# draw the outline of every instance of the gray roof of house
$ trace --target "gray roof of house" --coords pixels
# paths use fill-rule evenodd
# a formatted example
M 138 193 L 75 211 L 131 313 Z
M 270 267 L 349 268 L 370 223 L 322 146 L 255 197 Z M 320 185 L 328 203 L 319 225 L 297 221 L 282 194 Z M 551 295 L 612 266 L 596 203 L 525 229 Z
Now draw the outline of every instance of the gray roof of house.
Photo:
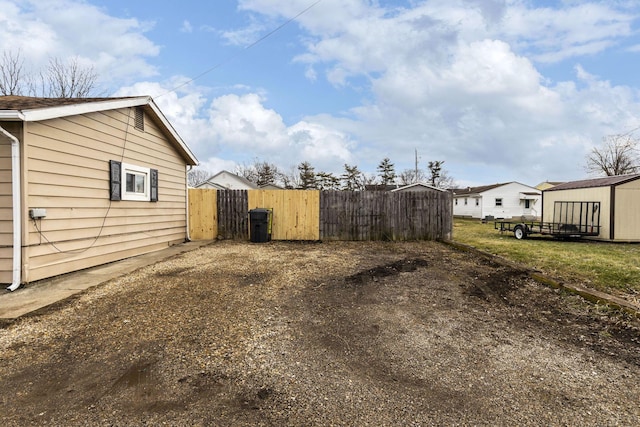
M 482 186 L 462 188 L 453 189 L 454 195 L 459 196 L 477 194 L 499 187 L 510 183 L 497 183 L 495 184 Z

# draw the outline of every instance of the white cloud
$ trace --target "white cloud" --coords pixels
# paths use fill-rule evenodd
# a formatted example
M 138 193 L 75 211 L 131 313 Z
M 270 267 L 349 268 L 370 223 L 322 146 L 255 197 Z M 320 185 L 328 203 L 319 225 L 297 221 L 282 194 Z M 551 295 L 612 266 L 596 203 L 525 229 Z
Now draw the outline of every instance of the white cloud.
M 184 20 L 181 28 L 180 31 L 186 33 L 192 33 L 193 31 L 193 27 L 191 23 L 187 20 Z
M 241 153 L 248 159 L 259 158 L 278 163 L 283 167 L 298 164 L 303 161 L 309 161 L 317 168 L 325 170 L 340 170 L 343 163 L 349 161 L 351 144 L 347 135 L 327 127 L 320 123 L 306 120 L 287 126 L 279 114 L 264 106 L 266 99 L 260 95 L 253 93 L 242 95 L 225 95 L 212 100 L 209 112 L 209 123 L 213 140 L 224 146 L 236 156 Z
M 157 74 L 157 69 L 147 62 L 147 58 L 153 57 L 159 54 L 160 48 L 144 35 L 154 24 L 131 18 L 124 19 L 111 16 L 100 8 L 87 3 L 71 0 L 52 0 L 46 1 L 24 0 L 20 1 L 6 0 L 0 3 L 0 50 L 20 51 L 28 66 L 36 70 L 41 68 L 52 56 L 63 59 L 78 58 L 79 62 L 93 64 L 103 83 L 108 85 L 123 78 L 142 77 L 150 77 Z

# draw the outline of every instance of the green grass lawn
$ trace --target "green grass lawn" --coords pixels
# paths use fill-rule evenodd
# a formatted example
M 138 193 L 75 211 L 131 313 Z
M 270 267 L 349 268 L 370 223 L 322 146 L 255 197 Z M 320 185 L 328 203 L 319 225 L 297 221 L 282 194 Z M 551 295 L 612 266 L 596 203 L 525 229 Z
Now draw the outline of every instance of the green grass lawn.
M 514 262 L 539 270 L 547 275 L 562 281 L 582 284 L 606 292 L 640 295 L 640 244 L 629 244 L 587 241 L 583 239 L 564 241 L 541 235 L 532 235 L 522 240 L 516 240 L 511 232 L 500 233 L 491 222 L 483 224 L 478 220 L 454 218 L 453 240 L 502 257 Z

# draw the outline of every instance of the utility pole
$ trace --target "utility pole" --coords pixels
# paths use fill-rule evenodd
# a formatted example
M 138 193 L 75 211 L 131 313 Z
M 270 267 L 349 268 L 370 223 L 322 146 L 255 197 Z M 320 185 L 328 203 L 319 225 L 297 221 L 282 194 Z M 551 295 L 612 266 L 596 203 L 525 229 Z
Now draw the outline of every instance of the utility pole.
M 417 149 L 415 149 L 415 182 L 418 183 L 418 156 Z

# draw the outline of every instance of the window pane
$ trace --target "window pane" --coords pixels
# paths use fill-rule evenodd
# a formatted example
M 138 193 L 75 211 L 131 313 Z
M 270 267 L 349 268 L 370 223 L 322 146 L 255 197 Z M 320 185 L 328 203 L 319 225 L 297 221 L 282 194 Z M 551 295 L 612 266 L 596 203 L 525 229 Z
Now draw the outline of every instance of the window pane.
M 136 175 L 135 192 L 144 194 L 145 192 L 145 177 L 141 175 Z
M 135 175 L 133 174 L 127 173 L 126 176 L 126 192 L 135 192 Z
M 132 173 L 126 173 L 126 192 L 132 193 L 145 194 L 145 175 Z

